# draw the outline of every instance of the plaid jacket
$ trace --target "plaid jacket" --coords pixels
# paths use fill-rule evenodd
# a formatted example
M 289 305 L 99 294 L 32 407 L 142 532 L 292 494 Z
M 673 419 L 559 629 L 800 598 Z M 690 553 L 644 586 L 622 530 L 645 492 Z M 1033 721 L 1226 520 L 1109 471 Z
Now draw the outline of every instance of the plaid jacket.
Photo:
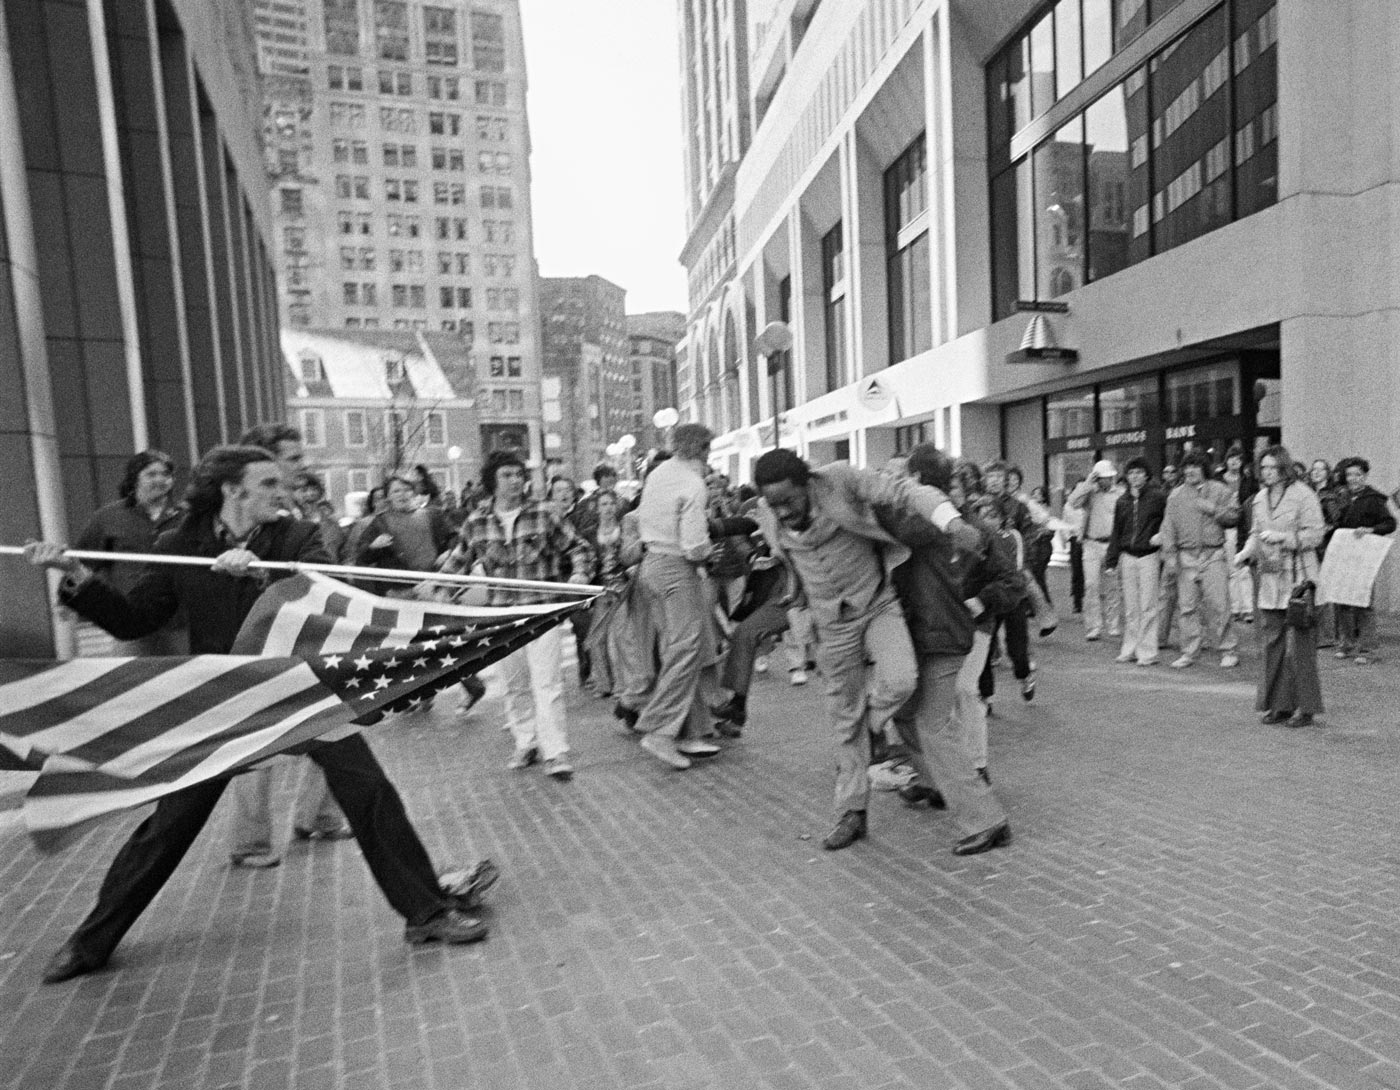
M 513 537 L 509 540 L 489 498 L 470 514 L 462 527 L 459 544 L 447 566 L 448 570 L 469 571 L 479 563 L 490 577 L 561 582 L 561 560 L 567 556 L 575 574 L 582 573 L 591 577 L 594 567 L 594 551 L 567 521 L 562 521 L 536 501 L 526 501 L 515 520 Z M 488 593 L 488 605 L 532 604 L 555 600 L 553 595 L 492 587 Z

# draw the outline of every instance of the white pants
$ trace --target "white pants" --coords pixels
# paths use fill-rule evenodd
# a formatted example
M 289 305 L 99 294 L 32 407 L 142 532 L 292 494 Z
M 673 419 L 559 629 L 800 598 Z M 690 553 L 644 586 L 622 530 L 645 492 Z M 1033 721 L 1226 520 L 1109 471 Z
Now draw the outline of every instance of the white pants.
M 1121 605 L 1118 592 L 1118 580 L 1112 577 L 1105 579 L 1102 574 L 1108 547 L 1107 543 L 1085 538 L 1082 544 L 1083 565 L 1085 586 L 1084 617 L 1086 632 L 1101 632 L 1107 622 L 1109 635 L 1118 635 L 1121 630 Z
M 503 683 L 507 727 L 511 732 L 517 749 L 537 747 L 545 761 L 568 751 L 562 681 L 562 626 L 555 626 L 496 665 L 497 675 Z
M 1138 662 L 1145 664 L 1155 662 L 1158 656 L 1158 635 L 1157 622 L 1160 585 L 1160 554 L 1154 553 L 1139 558 L 1123 552 L 1119 557 L 1118 566 L 1125 616 L 1120 658 L 1136 657 Z
M 975 768 L 986 768 L 988 759 L 987 722 L 986 707 L 980 695 L 979 680 L 990 650 L 991 633 L 978 628 L 974 633 L 973 645 L 963 662 L 957 675 L 955 715 L 960 727 L 961 742 L 973 758 Z

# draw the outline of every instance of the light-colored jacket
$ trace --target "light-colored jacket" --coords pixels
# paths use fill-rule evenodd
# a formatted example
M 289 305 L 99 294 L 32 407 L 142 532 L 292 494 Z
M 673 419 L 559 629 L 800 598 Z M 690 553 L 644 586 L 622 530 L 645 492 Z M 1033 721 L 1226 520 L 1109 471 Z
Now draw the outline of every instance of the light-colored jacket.
M 1316 580 L 1319 567 L 1316 551 L 1322 540 L 1326 526 L 1320 504 L 1314 492 L 1303 483 L 1296 481 L 1288 484 L 1276 505 L 1271 503 L 1268 488 L 1262 488 L 1252 499 L 1252 526 L 1249 538 L 1237 557 L 1254 563 L 1258 577 L 1258 604 L 1260 609 L 1285 610 L 1292 588 L 1305 580 Z M 1261 533 L 1276 532 L 1286 535 L 1281 543 L 1263 542 Z
M 826 514 L 840 527 L 879 544 L 886 582 L 890 586 L 893 570 L 911 556 L 910 548 L 894 538 L 882 526 L 875 512 L 876 505 L 887 505 L 901 511 L 912 511 L 943 528 L 959 516 L 943 492 L 906 478 L 896 479 L 840 463 L 814 468 L 809 484 L 809 492 L 813 506 Z M 754 516 L 773 556 L 781 560 L 789 570 L 790 586 L 799 587 L 800 581 L 782 543 L 778 519 L 765 501 L 760 501 L 754 509 Z M 805 600 L 800 593 L 796 597 L 799 602 Z

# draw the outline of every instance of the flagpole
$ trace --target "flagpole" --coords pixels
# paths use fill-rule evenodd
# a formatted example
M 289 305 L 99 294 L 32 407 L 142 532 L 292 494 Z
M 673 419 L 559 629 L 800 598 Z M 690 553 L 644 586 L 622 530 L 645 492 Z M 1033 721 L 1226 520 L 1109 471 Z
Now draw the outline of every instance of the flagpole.
M 390 569 L 307 562 L 254 560 L 248 564 L 249 569 L 300 572 L 314 572 L 351 578 L 443 583 L 454 585 L 492 587 L 525 591 L 594 595 L 602 593 L 606 588 L 596 585 L 513 579 L 399 569 Z M 91 550 L 65 550 L 63 555 L 79 560 L 103 563 L 126 562 L 211 567 L 212 558 L 164 554 L 116 553 Z M 24 547 L 0 545 L 0 555 L 23 555 Z

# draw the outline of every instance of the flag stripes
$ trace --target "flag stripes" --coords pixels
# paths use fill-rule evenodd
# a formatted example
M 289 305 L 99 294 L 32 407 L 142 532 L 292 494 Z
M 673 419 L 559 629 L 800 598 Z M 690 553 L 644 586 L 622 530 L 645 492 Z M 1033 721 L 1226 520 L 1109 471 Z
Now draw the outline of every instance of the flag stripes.
M 300 573 L 270 585 L 251 610 L 229 654 L 162 658 L 79 659 L 64 663 L 0 661 L 0 768 L 22 767 L 41 772 L 25 801 L 25 822 L 41 846 L 55 846 L 58 830 L 171 793 L 183 787 L 242 770 L 277 754 L 297 751 L 395 712 L 426 704 L 434 694 L 526 645 L 588 601 L 513 607 L 483 607 L 381 598 L 314 573 Z

